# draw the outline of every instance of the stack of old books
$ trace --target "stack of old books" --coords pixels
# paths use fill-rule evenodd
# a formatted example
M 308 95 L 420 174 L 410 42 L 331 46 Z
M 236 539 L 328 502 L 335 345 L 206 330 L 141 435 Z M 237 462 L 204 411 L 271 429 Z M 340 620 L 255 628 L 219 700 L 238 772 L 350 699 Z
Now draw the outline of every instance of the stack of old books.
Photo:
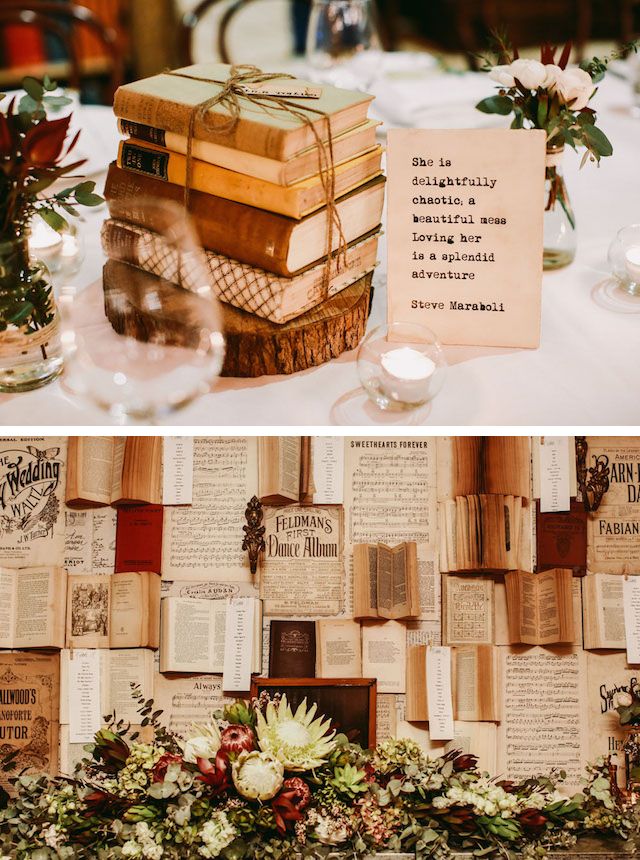
M 376 144 L 376 123 L 366 118 L 372 96 L 328 86 L 319 87 L 287 78 L 257 84 L 237 97 L 239 115 L 233 124 L 228 121 L 233 108 L 228 99 L 206 107 L 232 73 L 230 65 L 199 64 L 125 85 L 116 92 L 114 107 L 122 134 L 129 136 L 120 143 L 117 162 L 111 165 L 104 192 L 113 215 L 103 226 L 103 246 L 107 256 L 176 283 L 180 280 L 149 215 L 149 209 L 135 205 L 142 197 L 184 203 L 185 183 L 189 181 L 188 207 L 193 224 L 206 253 L 215 291 L 224 303 L 279 326 L 319 309 L 335 295 L 370 280 L 375 263 L 384 195 L 384 178 L 381 173 L 381 147 Z M 334 207 L 327 205 L 327 187 L 332 184 Z M 334 229 L 329 234 L 329 221 L 333 217 Z M 331 234 L 332 248 L 328 255 L 328 238 Z

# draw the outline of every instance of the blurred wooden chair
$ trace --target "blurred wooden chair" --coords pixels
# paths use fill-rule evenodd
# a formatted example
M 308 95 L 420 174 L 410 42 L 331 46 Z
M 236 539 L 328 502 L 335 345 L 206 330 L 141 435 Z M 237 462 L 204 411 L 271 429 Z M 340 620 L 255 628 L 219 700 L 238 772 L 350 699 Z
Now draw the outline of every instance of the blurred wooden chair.
M 627 45 L 640 35 L 640 24 L 637 19 L 640 18 L 640 0 L 621 0 L 620 5 L 620 41 L 621 45 Z
M 179 44 L 181 61 L 185 66 L 194 62 L 194 43 L 195 31 L 213 7 L 224 1 L 222 0 L 202 0 L 191 10 L 185 12 L 180 23 Z M 255 0 L 231 0 L 222 13 L 218 22 L 217 31 L 215 35 L 215 46 L 222 62 L 227 63 L 233 63 L 228 42 L 230 25 L 239 12 Z M 388 50 L 392 49 L 390 31 L 384 20 L 379 20 L 380 35 L 384 48 Z
M 104 83 L 101 87 L 101 100 L 106 104 L 111 104 L 115 90 L 125 81 L 125 61 L 121 35 L 112 27 L 106 26 L 92 11 L 80 5 L 56 0 L 3 0 L 0 9 L 0 30 L 9 25 L 21 24 L 38 28 L 43 34 L 55 37 L 63 47 L 66 60 L 61 70 L 52 68 L 51 75 L 57 80 L 61 78 L 70 86 L 80 89 L 83 79 L 89 75 L 104 78 Z M 97 37 L 104 49 L 106 60 L 104 68 L 87 70 L 83 65 L 77 47 L 78 27 L 85 27 Z M 46 62 L 41 75 L 49 73 Z

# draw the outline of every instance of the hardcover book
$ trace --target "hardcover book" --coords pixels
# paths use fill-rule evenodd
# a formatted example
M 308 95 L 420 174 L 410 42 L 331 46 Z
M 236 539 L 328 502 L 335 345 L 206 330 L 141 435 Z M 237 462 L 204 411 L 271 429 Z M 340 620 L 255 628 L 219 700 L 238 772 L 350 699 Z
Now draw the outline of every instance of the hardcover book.
M 315 622 L 311 621 L 281 620 L 271 620 L 270 627 L 269 677 L 314 677 L 316 668 L 316 637 Z
M 161 573 L 163 520 L 163 507 L 159 504 L 134 507 L 120 508 L 118 512 L 116 536 L 115 573 L 134 572 L 143 570 Z
M 536 522 L 537 569 L 541 571 L 558 567 L 571 568 L 576 576 L 586 574 L 587 556 L 587 515 L 582 502 L 571 500 L 571 509 L 567 512 L 540 512 L 538 502 Z
M 328 137 L 326 116 L 330 117 L 331 133 L 337 135 L 364 122 L 372 96 L 327 85 L 320 87 L 305 81 L 284 79 L 273 83 L 290 89 L 292 82 L 300 92 L 310 91 L 309 97 L 295 97 L 295 113 L 306 115 L 306 119 L 293 115 L 289 109 L 279 106 L 272 101 L 260 104 L 245 97 L 239 97 L 240 112 L 239 121 L 232 130 L 227 130 L 229 111 L 222 103 L 209 108 L 204 117 L 197 117 L 193 129 L 194 137 L 273 159 L 286 160 L 314 145 L 317 134 L 323 139 Z M 193 111 L 223 88 L 230 75 L 232 66 L 218 63 L 200 63 L 140 80 L 120 87 L 115 94 L 113 108 L 117 117 L 187 136 Z

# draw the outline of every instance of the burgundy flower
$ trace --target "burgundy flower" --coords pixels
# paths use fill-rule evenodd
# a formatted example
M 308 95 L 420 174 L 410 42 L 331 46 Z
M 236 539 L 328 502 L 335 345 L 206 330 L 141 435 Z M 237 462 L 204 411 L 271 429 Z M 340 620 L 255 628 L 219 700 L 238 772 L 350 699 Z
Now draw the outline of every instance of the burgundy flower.
M 453 768 L 456 772 L 476 769 L 478 761 L 477 755 L 469 754 L 459 754 L 453 760 Z
M 516 783 L 510 780 L 502 780 L 495 783 L 498 787 L 503 789 L 507 793 L 514 794 L 517 787 Z
M 0 113 L 0 159 L 11 155 L 14 149 L 10 125 L 8 119 L 4 114 Z
M 26 163 L 33 167 L 40 168 L 50 168 L 56 165 L 61 156 L 71 117 L 69 116 L 56 120 L 42 120 L 28 130 L 22 143 L 22 155 Z
M 546 828 L 547 820 L 546 816 L 537 809 L 533 808 L 527 808 L 518 815 L 518 820 L 524 831 L 533 835 L 538 835 Z
M 225 728 L 221 733 L 221 749 L 227 753 L 238 754 L 244 751 L 251 751 L 255 749 L 255 737 L 251 728 L 244 725 L 237 725 L 233 724 Z
M 271 802 L 271 806 L 274 814 L 277 828 L 281 835 L 285 835 L 289 824 L 299 821 L 303 818 L 303 814 L 297 803 L 298 794 L 296 789 L 286 790 L 283 789 Z
M 231 770 L 228 756 L 225 751 L 220 750 L 217 754 L 214 761 L 204 758 L 197 758 L 197 766 L 200 773 L 198 777 L 201 781 L 212 787 L 216 794 L 224 792 L 230 785 L 230 780 Z
M 166 776 L 167 770 L 170 764 L 177 763 L 181 764 L 183 760 L 179 754 L 166 753 L 160 757 L 152 769 L 153 782 L 163 782 Z
M 309 805 L 311 798 L 311 791 L 307 783 L 300 777 L 291 777 L 284 780 L 283 785 L 283 791 L 293 793 L 292 802 L 296 809 L 300 811 L 304 810 Z

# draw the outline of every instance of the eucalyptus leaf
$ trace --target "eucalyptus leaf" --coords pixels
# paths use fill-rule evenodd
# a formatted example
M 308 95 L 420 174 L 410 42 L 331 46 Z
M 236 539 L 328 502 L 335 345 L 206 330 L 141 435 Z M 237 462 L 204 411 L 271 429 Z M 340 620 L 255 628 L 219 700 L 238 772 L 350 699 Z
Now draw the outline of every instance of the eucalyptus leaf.
M 35 101 L 40 102 L 44 94 L 44 89 L 42 83 L 34 77 L 27 76 L 22 80 L 22 85 L 27 94 Z
M 514 104 L 511 98 L 499 95 L 496 95 L 485 98 L 476 105 L 476 109 L 484 113 L 491 114 L 508 115 L 513 110 Z
M 59 232 L 65 229 L 68 225 L 66 220 L 58 213 L 52 209 L 45 209 L 43 208 L 38 210 L 38 213 L 43 220 L 53 229 Z

